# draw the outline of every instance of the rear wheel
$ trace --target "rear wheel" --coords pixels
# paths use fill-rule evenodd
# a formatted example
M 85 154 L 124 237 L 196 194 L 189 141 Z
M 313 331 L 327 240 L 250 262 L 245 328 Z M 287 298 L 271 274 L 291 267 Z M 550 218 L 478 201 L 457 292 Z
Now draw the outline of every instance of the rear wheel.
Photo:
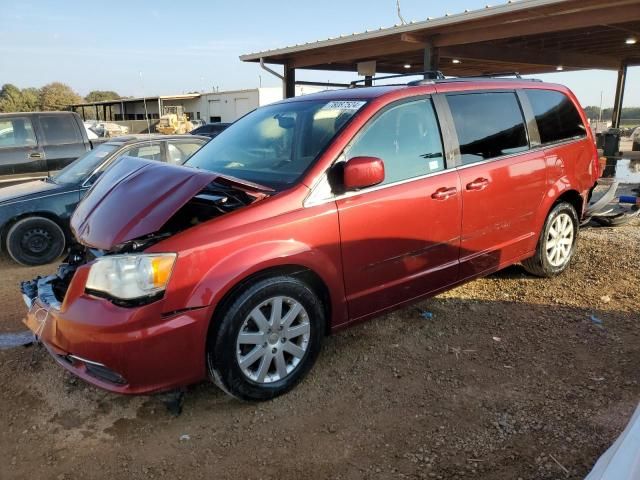
M 551 277 L 559 274 L 567 268 L 575 251 L 578 231 L 578 217 L 574 207 L 565 201 L 555 205 L 550 212 L 545 222 L 534 256 L 521 262 L 525 269 L 531 274 L 542 277 Z
M 61 255 L 65 247 L 65 236 L 60 226 L 50 219 L 43 217 L 26 217 L 13 224 L 7 233 L 6 244 L 7 251 L 13 260 L 23 265 L 30 266 L 47 264 L 52 262 Z
M 208 345 L 207 360 L 210 376 L 224 390 L 234 396 L 246 400 L 266 400 L 285 393 L 298 383 L 314 364 L 319 352 L 323 336 L 325 321 L 324 310 L 318 297 L 306 284 L 294 277 L 280 276 L 259 281 L 239 294 L 218 318 L 220 324 L 211 329 Z

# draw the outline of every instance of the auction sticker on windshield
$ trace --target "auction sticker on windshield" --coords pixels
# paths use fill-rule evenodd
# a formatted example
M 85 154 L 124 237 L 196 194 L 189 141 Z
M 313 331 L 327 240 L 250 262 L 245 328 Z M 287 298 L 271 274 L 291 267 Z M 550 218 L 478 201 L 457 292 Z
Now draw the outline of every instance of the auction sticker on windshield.
M 321 110 L 332 110 L 353 111 L 357 111 L 367 102 L 363 101 L 332 101 L 323 106 Z

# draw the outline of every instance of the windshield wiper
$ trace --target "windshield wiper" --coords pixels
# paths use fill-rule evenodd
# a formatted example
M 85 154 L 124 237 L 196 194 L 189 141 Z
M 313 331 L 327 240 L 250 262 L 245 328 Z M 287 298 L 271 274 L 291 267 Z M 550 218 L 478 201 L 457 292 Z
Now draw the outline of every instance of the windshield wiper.
M 53 178 L 53 177 L 49 175 L 42 180 L 45 181 L 47 183 L 57 184 L 57 183 Z

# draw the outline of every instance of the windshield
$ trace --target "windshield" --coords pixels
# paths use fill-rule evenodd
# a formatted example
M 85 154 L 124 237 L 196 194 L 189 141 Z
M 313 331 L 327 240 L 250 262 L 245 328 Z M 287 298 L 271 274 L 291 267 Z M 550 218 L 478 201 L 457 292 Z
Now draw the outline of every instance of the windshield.
M 79 158 L 60 171 L 53 179 L 57 184 L 76 184 L 81 183 L 86 180 L 91 173 L 100 165 L 109 154 L 119 148 L 120 145 L 102 144 Z
M 365 103 L 364 101 L 325 101 L 311 100 L 288 102 L 259 108 L 239 120 L 222 132 L 186 162 L 187 166 L 200 168 L 261 184 L 279 190 L 287 188 L 296 182 L 341 129 Z

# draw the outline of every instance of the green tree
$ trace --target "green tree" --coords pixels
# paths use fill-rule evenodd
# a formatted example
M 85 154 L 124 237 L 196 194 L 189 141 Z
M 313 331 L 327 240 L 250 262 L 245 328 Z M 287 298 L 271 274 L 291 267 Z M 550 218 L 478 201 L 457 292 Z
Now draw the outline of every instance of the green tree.
M 17 86 L 10 84 L 4 84 L 0 90 L 0 112 L 5 113 L 27 111 L 33 111 L 27 107 L 24 100 L 23 93 Z
M 120 99 L 120 95 L 114 91 L 104 91 L 96 90 L 90 92 L 85 98 L 85 102 L 95 102 L 111 100 Z
M 81 97 L 67 85 L 59 82 L 53 82 L 42 87 L 40 91 L 40 109 L 44 111 L 63 110 L 67 108 L 71 104 L 81 103 L 83 101 Z
M 40 89 L 30 87 L 22 89 L 22 98 L 24 109 L 23 111 L 29 112 L 32 111 L 39 111 L 40 93 Z

